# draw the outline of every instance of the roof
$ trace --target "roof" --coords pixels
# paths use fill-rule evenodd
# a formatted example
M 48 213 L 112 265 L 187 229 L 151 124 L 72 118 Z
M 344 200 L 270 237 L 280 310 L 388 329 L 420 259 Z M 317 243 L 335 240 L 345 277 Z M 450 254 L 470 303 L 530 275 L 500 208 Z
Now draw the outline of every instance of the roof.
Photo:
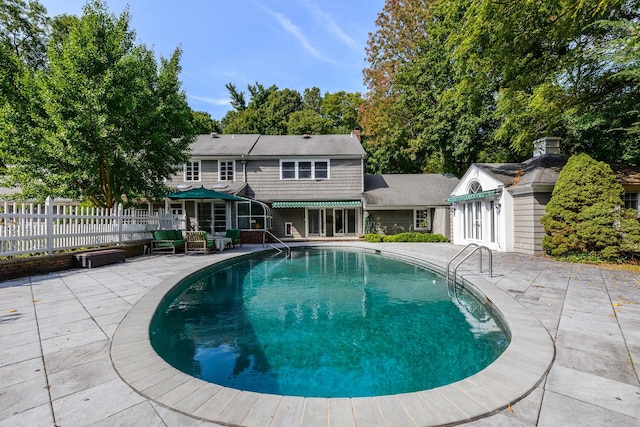
M 260 138 L 260 134 L 225 135 L 211 134 L 203 134 L 197 136 L 195 140 L 190 145 L 191 156 L 237 156 L 248 155 L 258 139 Z
M 357 137 L 348 135 L 261 135 L 250 154 L 252 156 L 276 156 L 280 157 L 289 156 L 308 156 L 353 157 L 359 158 L 365 156 L 366 153 Z
M 365 191 L 364 196 L 365 208 L 380 208 L 403 207 L 411 208 L 417 206 L 448 206 L 447 199 L 459 181 L 458 177 L 448 174 L 384 174 L 380 175 L 365 175 Z
M 640 185 L 640 167 L 636 166 L 632 166 L 612 165 L 612 168 L 619 182 L 624 185 Z
M 474 163 L 475 166 L 499 181 L 503 183 L 505 187 L 520 186 L 528 186 L 540 184 L 555 184 L 558 178 L 560 172 L 568 160 L 568 156 L 559 154 L 546 154 L 540 156 L 531 158 L 521 163 Z
M 252 156 L 270 157 L 303 156 L 319 156 L 353 158 L 362 158 L 366 153 L 357 137 L 352 135 L 288 135 L 232 134 L 201 134 L 190 145 L 191 155 L 195 157 L 213 156 L 220 157 L 237 157 L 244 156 L 248 158 Z
M 519 177 L 521 178 L 512 184 L 520 186 L 538 184 L 555 184 L 561 171 L 567 162 L 569 157 L 565 155 L 557 154 L 550 154 L 532 158 L 522 163 L 524 173 Z

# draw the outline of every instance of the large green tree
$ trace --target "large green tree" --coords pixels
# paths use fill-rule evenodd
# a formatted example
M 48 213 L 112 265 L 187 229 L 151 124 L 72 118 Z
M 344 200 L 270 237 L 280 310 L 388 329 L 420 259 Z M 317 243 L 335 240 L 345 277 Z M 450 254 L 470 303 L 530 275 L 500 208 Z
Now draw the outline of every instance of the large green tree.
M 371 35 L 367 49 L 369 64 L 364 76 L 369 88 L 361 119 L 372 164 L 383 170 L 391 166 L 375 158 L 381 155 L 404 159 L 404 171 L 442 171 L 460 174 L 474 161 L 518 161 L 531 156 L 532 141 L 544 135 L 561 136 L 566 153 L 587 152 L 599 160 L 639 163 L 637 134 L 633 133 L 634 124 L 639 122 L 637 81 L 628 72 L 637 69 L 637 44 L 626 43 L 634 34 L 639 2 L 619 0 L 586 0 L 578 2 L 560 2 L 553 0 L 534 2 L 479 0 L 388 0 L 377 22 L 378 30 Z M 619 55 L 624 46 L 627 56 Z
M 305 89 L 302 96 L 298 91 L 289 89 L 280 89 L 274 85 L 266 87 L 258 83 L 254 85 L 248 85 L 249 101 L 246 102 L 245 93 L 237 89 L 235 85 L 228 83 L 226 86 L 229 92 L 233 110 L 228 111 L 221 121 L 223 132 L 228 134 L 255 133 L 270 135 L 297 134 L 328 134 L 347 133 L 358 126 L 358 109 L 363 101 L 360 93 L 348 93 L 343 91 L 321 95 L 320 90 L 316 87 Z
M 87 3 L 80 18 L 69 22 L 47 49 L 47 69 L 19 75 L 18 94 L 29 103 L 6 103 L 0 115 L 0 153 L 7 167 L 1 185 L 21 188 L 23 197 L 43 198 L 49 195 L 86 200 L 97 206 L 110 207 L 119 202 L 160 196 L 166 190 L 162 180 L 171 176 L 177 166 L 188 159 L 187 148 L 193 137 L 192 114 L 179 80 L 181 51 L 177 49 L 169 59 L 161 58 L 158 64 L 152 51 L 145 46 L 134 44 L 135 34 L 129 27 L 130 17 L 127 10 L 117 17 L 109 12 L 105 2 L 96 0 Z

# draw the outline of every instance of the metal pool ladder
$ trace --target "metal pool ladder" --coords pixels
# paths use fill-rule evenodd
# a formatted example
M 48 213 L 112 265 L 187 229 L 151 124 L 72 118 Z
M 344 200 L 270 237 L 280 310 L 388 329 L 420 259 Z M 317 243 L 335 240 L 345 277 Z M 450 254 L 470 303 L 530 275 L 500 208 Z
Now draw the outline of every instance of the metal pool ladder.
M 456 277 L 457 268 L 472 255 L 477 252 L 479 253 L 479 272 L 482 273 L 482 250 L 486 250 L 488 252 L 489 264 L 489 277 L 492 278 L 492 252 L 488 247 L 479 245 L 475 243 L 470 243 L 453 256 L 449 261 L 446 268 L 446 276 L 445 281 L 448 293 L 450 297 L 457 296 Z M 450 278 L 450 267 L 453 261 L 463 254 L 468 248 L 474 248 L 463 257 L 455 266 L 453 270 L 453 279 Z
M 286 254 L 286 258 L 291 258 L 291 248 L 280 239 L 269 231 L 264 231 L 263 236 L 263 247 L 264 247 L 268 245 L 275 249 L 278 253 L 277 252 L 276 256 L 282 253 L 284 251 L 273 244 L 269 243 L 266 242 L 266 238 L 267 234 L 276 240 L 285 247 L 287 251 Z

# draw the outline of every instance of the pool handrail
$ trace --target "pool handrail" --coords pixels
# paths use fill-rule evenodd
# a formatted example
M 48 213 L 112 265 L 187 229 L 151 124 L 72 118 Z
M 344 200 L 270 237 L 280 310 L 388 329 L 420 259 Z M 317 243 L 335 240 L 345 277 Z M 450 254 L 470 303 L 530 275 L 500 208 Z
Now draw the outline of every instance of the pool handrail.
M 492 270 L 492 251 L 486 246 L 480 245 L 476 243 L 471 243 L 467 245 L 452 257 L 447 264 L 445 282 L 449 296 L 452 297 L 457 296 L 456 280 L 457 268 L 472 255 L 476 252 L 479 252 L 479 272 L 482 273 L 482 251 L 483 249 L 487 251 L 489 256 L 489 278 L 493 277 Z M 453 280 L 450 280 L 450 266 L 453 261 L 470 247 L 474 247 L 474 249 L 470 252 L 460 261 L 456 265 L 453 271 Z
M 266 239 L 267 234 L 276 240 L 286 248 L 287 250 L 286 258 L 291 258 L 291 248 L 285 243 L 280 239 L 272 233 L 267 230 L 265 230 L 263 234 L 263 247 L 266 247 L 267 244 Z M 269 243 L 269 245 L 278 251 L 278 254 L 282 253 L 283 251 L 279 248 L 274 245 Z

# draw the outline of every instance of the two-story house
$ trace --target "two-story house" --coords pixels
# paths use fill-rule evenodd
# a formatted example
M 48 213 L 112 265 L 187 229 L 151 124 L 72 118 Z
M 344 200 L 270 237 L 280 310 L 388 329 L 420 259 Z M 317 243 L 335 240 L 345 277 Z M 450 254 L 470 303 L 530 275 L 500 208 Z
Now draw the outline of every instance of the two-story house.
M 268 229 L 281 239 L 351 238 L 365 234 L 365 221 L 374 217 L 407 230 L 418 229 L 448 235 L 449 223 L 447 196 L 459 181 L 456 177 L 441 175 L 365 175 L 365 151 L 362 147 L 358 130 L 348 135 L 225 135 L 207 134 L 198 136 L 191 146 L 191 159 L 168 184 L 178 190 L 203 187 L 244 198 L 246 201 L 202 200 L 166 201 L 165 207 L 176 213 L 185 214 L 189 219 L 189 226 L 214 233 L 223 233 L 226 228 L 240 228 L 247 237 L 252 230 L 259 234 Z
M 191 145 L 191 160 L 185 165 L 181 175 L 177 175 L 167 184 L 180 190 L 202 186 L 226 193 L 246 198 L 246 202 L 226 202 L 222 200 L 192 200 L 167 202 L 173 212 L 186 214 L 190 221 L 190 226 L 216 233 L 224 232 L 226 228 L 239 228 L 246 231 L 273 229 L 278 237 L 297 238 L 356 236 L 362 234 L 362 201 L 365 151 L 362 147 L 357 132 L 350 135 L 290 135 L 282 136 L 201 134 Z

